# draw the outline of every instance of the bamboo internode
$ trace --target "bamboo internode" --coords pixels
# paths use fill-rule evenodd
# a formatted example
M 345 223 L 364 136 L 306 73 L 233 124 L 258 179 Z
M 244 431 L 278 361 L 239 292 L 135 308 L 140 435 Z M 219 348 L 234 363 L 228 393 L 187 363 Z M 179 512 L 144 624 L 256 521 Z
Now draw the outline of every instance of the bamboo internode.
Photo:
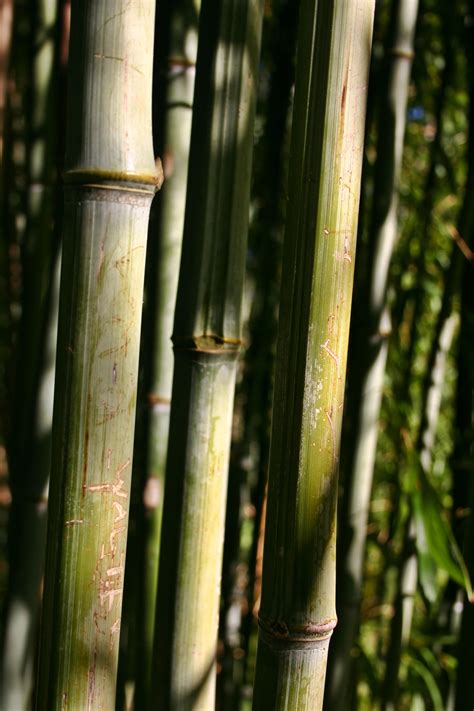
M 241 336 L 241 307 L 247 237 L 255 91 L 263 3 L 259 0 L 224 0 L 217 5 L 211 0 L 204 0 L 201 9 L 188 186 L 183 244 L 173 336 L 175 358 L 158 586 L 156 634 L 156 707 L 172 711 L 214 708 L 217 635 L 226 493 L 236 368 Z
M 365 110 L 374 3 L 366 0 L 342 0 L 323 4 L 307 0 L 301 6 L 289 183 L 289 203 L 286 229 L 269 474 L 259 638 L 254 696 L 254 709 L 318 709 L 322 708 L 329 637 L 336 623 L 335 596 L 336 501 L 339 452 L 363 146 Z
M 151 84 L 154 1 L 141 0 L 131 3 L 109 0 L 98 3 L 90 0 L 72 6 L 69 111 L 65 182 L 64 250 L 62 274 L 49 524 L 38 699 L 38 709 L 113 709 L 114 703 L 129 501 L 145 252 L 150 203 L 162 178 L 155 166 L 151 136 Z

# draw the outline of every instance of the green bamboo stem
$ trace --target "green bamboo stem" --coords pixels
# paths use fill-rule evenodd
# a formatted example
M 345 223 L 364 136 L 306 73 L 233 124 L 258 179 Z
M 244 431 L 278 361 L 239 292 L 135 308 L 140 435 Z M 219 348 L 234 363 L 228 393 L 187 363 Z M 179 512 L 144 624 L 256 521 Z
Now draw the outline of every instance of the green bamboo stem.
M 201 13 L 188 188 L 181 263 L 173 337 L 175 359 L 159 575 L 156 632 L 156 707 L 162 709 L 212 709 L 215 695 L 215 665 L 226 490 L 236 366 L 241 336 L 241 305 L 246 248 L 256 76 L 263 4 L 260 0 L 223 0 L 218 7 L 210 0 L 203 1 Z
M 335 602 L 335 529 L 338 463 L 353 274 L 364 130 L 365 106 L 374 4 L 364 1 L 318 3 L 307 0 L 301 6 L 287 224 L 286 230 L 269 478 L 268 509 L 265 535 L 260 629 L 254 695 L 254 709 L 320 709 L 322 705 L 329 638 L 336 623 Z
M 362 584 L 364 552 L 378 432 L 378 424 L 388 349 L 388 337 L 391 329 L 386 295 L 390 262 L 398 231 L 397 217 L 401 166 L 405 128 L 408 90 L 413 54 L 413 45 L 418 9 L 418 0 L 399 0 L 394 5 L 393 34 L 387 60 L 387 74 L 386 93 L 382 100 L 372 216 L 367 297 L 369 320 L 364 314 L 364 324 L 357 338 L 356 369 L 352 377 L 357 378 L 358 402 L 351 402 L 351 407 L 358 412 L 355 437 L 351 448 L 349 467 L 347 472 L 342 524 L 343 545 L 338 566 L 338 615 L 340 620 L 331 648 L 326 697 L 328 710 L 345 703 L 352 664 L 351 650 L 357 635 Z
M 144 653 L 140 663 L 139 675 L 142 679 L 145 709 L 150 704 L 153 644 L 160 536 L 174 360 L 171 339 L 178 282 L 185 208 L 197 44 L 197 24 L 200 0 L 186 0 L 179 3 L 173 3 L 169 25 L 170 36 L 166 72 L 166 95 L 162 121 L 166 181 L 157 205 L 158 221 L 150 222 L 157 232 L 158 244 L 156 252 L 155 303 L 152 375 L 148 397 L 150 407 L 148 429 L 148 475 L 144 492 L 144 505 L 146 517 L 144 563 L 143 636 Z M 137 690 L 139 700 L 142 691 Z
M 70 84 L 65 183 L 64 248 L 61 287 L 49 523 L 37 709 L 114 709 L 114 702 L 129 497 L 144 264 L 149 207 L 159 180 L 154 162 L 151 138 L 151 82 L 154 6 L 153 0 L 138 0 L 133 3 L 109 0 L 98 3 L 91 0 L 73 5 L 71 25 Z
M 234 414 L 242 420 L 242 440 L 236 443 L 234 438 L 230 465 L 224 553 L 220 638 L 224 640 L 222 670 L 218 677 L 218 706 L 230 710 L 240 708 L 241 695 L 252 690 L 245 677 L 253 676 L 252 660 L 248 658 L 250 636 L 256 632 L 254 589 L 257 554 L 267 477 L 274 367 L 274 348 L 276 340 L 283 237 L 283 213 L 286 197 L 288 139 L 291 120 L 290 99 L 294 80 L 295 48 L 299 1 L 285 0 L 275 10 L 265 65 L 272 67 L 264 116 L 264 133 L 255 150 L 255 174 L 253 179 L 252 196 L 256 208 L 252 218 L 249 236 L 249 251 L 252 255 L 252 274 L 245 277 L 250 281 L 251 305 L 247 328 L 250 348 L 246 349 L 241 394 L 241 411 Z M 242 528 L 250 524 L 249 515 L 253 518 L 252 546 L 242 548 Z M 247 575 L 242 573 L 243 565 L 248 570 Z M 263 47 L 261 65 L 265 60 Z M 255 513 L 248 514 L 253 505 Z

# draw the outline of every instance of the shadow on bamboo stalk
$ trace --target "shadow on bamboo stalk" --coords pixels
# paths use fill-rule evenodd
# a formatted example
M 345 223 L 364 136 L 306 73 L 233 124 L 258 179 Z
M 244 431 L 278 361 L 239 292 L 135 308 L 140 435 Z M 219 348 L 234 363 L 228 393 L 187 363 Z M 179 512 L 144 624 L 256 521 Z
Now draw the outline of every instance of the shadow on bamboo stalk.
M 133 695 L 135 708 L 145 709 L 150 707 L 152 657 L 159 550 L 173 370 L 173 353 L 171 341 L 183 228 L 197 42 L 199 0 L 172 1 L 158 4 L 155 25 L 155 44 L 153 78 L 153 127 L 155 155 L 164 156 L 165 183 L 151 207 L 145 281 L 145 294 L 140 357 L 140 371 L 132 486 L 132 493 L 124 600 L 124 617 L 121 634 L 117 704 L 123 695 L 125 682 L 130 690 L 135 685 Z
M 216 653 L 219 598 L 228 463 L 236 366 L 241 344 L 241 304 L 245 262 L 252 147 L 255 85 L 263 4 L 260 0 L 241 1 L 225 0 L 218 8 L 208 0 L 202 4 L 185 225 L 173 338 L 175 357 L 158 588 L 156 635 L 156 702 L 163 710 L 189 708 L 189 697 L 199 688 L 199 697 L 193 701 L 193 708 L 213 708 L 215 692 L 215 667 L 206 672 Z
M 265 119 L 264 134 L 255 149 L 252 197 L 255 207 L 249 233 L 248 264 L 251 308 L 247 327 L 250 344 L 245 354 L 242 382 L 237 391 L 236 414 L 241 422 L 240 439 L 232 444 L 227 508 L 223 572 L 223 601 L 220 622 L 220 637 L 223 641 L 222 669 L 218 677 L 218 702 L 223 710 L 240 708 L 240 697 L 250 692 L 249 678 L 253 673 L 248 657 L 251 634 L 256 634 L 254 590 L 258 547 L 267 477 L 275 346 L 276 339 L 281 269 L 284 212 L 286 207 L 287 160 L 289 149 L 289 125 L 291 121 L 291 91 L 294 81 L 294 55 L 299 2 L 292 0 L 282 3 L 275 11 L 266 62 L 272 68 L 264 115 Z M 251 545 L 245 544 L 244 529 L 253 531 Z

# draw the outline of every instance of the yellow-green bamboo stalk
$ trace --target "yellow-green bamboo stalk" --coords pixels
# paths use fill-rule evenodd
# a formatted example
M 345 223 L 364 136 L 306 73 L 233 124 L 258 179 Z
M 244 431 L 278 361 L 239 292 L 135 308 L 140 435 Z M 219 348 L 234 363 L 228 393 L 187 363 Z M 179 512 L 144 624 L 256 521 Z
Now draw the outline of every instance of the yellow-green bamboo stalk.
M 206 0 L 202 2 L 188 187 L 182 255 L 173 338 L 175 361 L 159 572 L 156 635 L 156 709 L 210 709 L 214 708 L 217 631 L 227 475 L 236 366 L 241 336 L 240 317 L 247 234 L 256 73 L 263 3 L 259 0 L 223 0 L 219 4 Z
M 286 230 L 270 462 L 268 504 L 264 551 L 262 595 L 254 697 L 254 709 L 318 710 L 322 706 L 328 645 L 336 621 L 335 600 L 335 539 L 338 464 L 359 197 L 366 97 L 374 5 L 371 0 L 336 0 L 324 3 L 304 0 L 300 15 L 287 226 Z
M 154 13 L 154 0 L 100 0 L 86 0 L 72 7 L 67 146 L 65 180 L 64 249 L 61 288 L 48 543 L 37 706 L 39 710 L 113 709 L 127 529 L 145 251 L 149 209 L 158 181 L 151 140 L 151 83 Z
M 355 334 L 356 351 L 355 368 L 352 374 L 352 388 L 356 394 L 351 405 L 357 413 L 353 442 L 349 452 L 341 530 L 343 543 L 339 549 L 342 560 L 338 564 L 338 610 L 341 620 L 335 634 L 330 655 L 326 701 L 328 710 L 339 704 L 345 705 L 352 664 L 351 650 L 357 634 L 367 525 L 378 434 L 378 423 L 381 404 L 391 322 L 386 297 L 390 263 L 398 232 L 398 215 L 399 189 L 406 119 L 406 111 L 419 0 L 397 0 L 393 5 L 393 19 L 386 68 L 386 92 L 382 98 L 379 125 L 378 147 L 367 285 L 360 290 L 367 295 L 368 304 L 358 305 L 361 315 L 360 328 Z
M 173 352 L 171 338 L 175 308 L 184 221 L 187 178 L 197 46 L 197 28 L 200 0 L 174 1 L 170 9 L 169 36 L 169 54 L 167 60 L 166 96 L 162 113 L 166 182 L 155 207 L 160 222 L 151 221 L 151 225 L 157 232 L 158 245 L 156 252 L 156 288 L 151 387 L 148 396 L 150 408 L 148 435 L 148 476 L 144 492 L 144 505 L 146 517 L 144 571 L 143 625 L 142 629 L 144 658 L 141 662 L 136 694 L 149 700 L 150 693 L 160 534 L 173 375 Z

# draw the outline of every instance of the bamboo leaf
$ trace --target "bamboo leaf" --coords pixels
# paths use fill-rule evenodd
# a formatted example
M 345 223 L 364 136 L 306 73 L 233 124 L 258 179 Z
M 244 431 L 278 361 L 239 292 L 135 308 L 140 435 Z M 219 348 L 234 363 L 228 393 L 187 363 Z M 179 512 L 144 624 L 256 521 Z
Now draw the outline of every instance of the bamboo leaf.
M 410 656 L 409 661 L 409 667 L 410 671 L 422 679 L 427 689 L 433 704 L 434 711 L 444 711 L 444 706 L 441 694 L 439 690 L 438 685 L 434 676 L 425 664 L 414 657 Z
M 441 568 L 456 582 L 464 588 L 470 600 L 473 599 L 472 583 L 462 554 L 456 541 L 450 525 L 443 514 L 443 509 L 436 492 L 424 472 L 418 459 L 415 466 L 411 468 L 411 477 L 412 501 L 417 533 L 416 543 L 420 564 L 420 573 L 423 590 L 430 602 L 436 598 L 438 586 L 436 584 L 436 567 Z M 417 477 L 415 482 L 415 470 Z

